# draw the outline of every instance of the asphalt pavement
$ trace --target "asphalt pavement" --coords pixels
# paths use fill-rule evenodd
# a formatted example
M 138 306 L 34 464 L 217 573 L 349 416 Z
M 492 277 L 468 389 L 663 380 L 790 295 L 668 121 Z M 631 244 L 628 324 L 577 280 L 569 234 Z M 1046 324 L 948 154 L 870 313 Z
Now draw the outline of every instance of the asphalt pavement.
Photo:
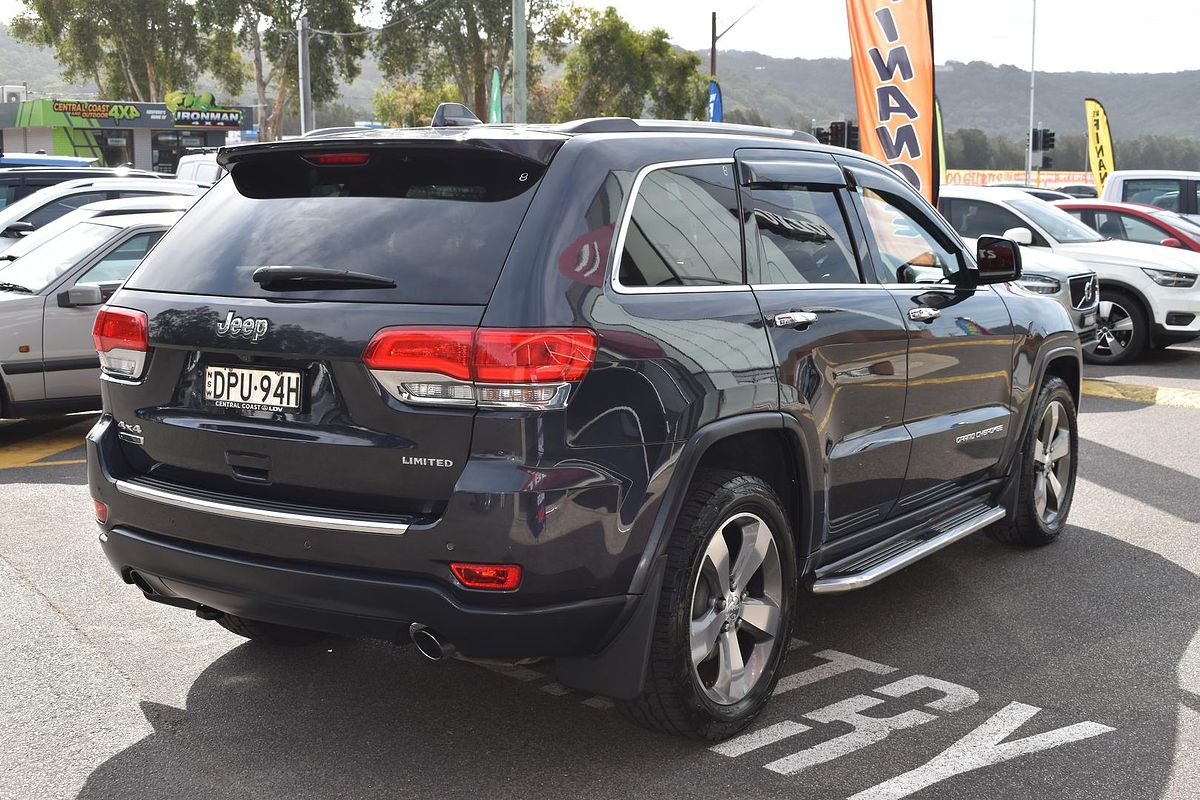
M 747 734 L 714 747 L 646 731 L 625 721 L 608 700 L 564 689 L 543 666 L 495 670 L 457 661 L 429 663 L 412 650 L 377 642 L 336 640 L 310 649 L 274 649 L 247 642 L 186 612 L 150 603 L 118 580 L 97 548 L 79 441 L 95 415 L 0 423 L 0 649 L 0 754 L 0 797 L 111 800 L 230 798 L 855 798 L 995 798 L 1195 800 L 1200 794 L 1200 437 L 1200 348 L 1172 348 L 1135 367 L 1090 371 L 1080 422 L 1080 476 L 1069 528 L 1054 546 L 1032 550 L 1011 548 L 975 535 L 866 590 L 838 597 L 807 597 L 777 697 Z

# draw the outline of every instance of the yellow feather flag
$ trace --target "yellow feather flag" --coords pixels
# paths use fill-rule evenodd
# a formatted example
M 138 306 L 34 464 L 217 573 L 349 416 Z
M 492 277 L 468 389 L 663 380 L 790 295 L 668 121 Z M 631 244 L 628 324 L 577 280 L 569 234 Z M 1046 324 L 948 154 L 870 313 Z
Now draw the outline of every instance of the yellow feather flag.
M 1094 99 L 1088 97 L 1085 101 L 1086 129 L 1087 127 L 1089 166 L 1094 178 L 1098 195 L 1102 194 L 1104 185 L 1108 175 L 1114 168 L 1114 154 L 1107 114 L 1102 104 Z

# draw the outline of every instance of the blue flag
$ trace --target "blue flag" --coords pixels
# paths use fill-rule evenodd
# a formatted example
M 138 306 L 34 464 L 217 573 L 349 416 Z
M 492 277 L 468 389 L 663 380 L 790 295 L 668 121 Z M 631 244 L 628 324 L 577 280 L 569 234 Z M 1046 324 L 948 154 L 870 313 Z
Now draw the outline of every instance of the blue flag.
M 714 122 L 723 122 L 723 109 L 721 92 L 720 87 L 716 80 L 711 80 L 709 86 L 707 110 L 708 114 L 708 120 Z

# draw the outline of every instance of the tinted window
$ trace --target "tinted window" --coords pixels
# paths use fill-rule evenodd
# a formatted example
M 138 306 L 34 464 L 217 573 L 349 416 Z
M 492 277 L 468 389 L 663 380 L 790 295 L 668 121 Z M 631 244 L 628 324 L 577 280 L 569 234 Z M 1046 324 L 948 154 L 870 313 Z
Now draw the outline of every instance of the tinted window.
M 220 180 L 168 233 L 130 279 L 129 286 L 146 290 L 247 297 L 283 297 L 449 304 L 486 304 L 545 167 L 504 154 L 478 153 L 465 147 L 434 151 L 405 147 L 372 151 L 367 165 L 316 167 L 296 155 L 286 154 L 235 164 L 230 180 Z M 397 287 L 335 291 L 308 290 L 264 290 L 251 279 L 257 267 L 273 265 L 310 266 L 364 272 L 393 279 Z
M 134 235 L 107 254 L 89 269 L 77 282 L 99 284 L 123 282 L 142 259 L 151 246 L 164 234 L 161 230 Z
M 1158 245 L 1166 238 L 1169 234 L 1146 222 L 1132 215 L 1103 211 L 1096 211 L 1097 230 L 1102 236 Z
M 954 283 L 960 268 L 958 258 L 935 234 L 922 213 L 904 198 L 888 192 L 860 186 L 859 192 L 866 215 L 867 225 L 879 259 L 875 266 L 879 280 L 885 283 Z
M 760 274 L 751 278 L 754 284 L 859 283 L 860 279 L 850 237 L 835 191 L 796 185 L 754 189 L 753 194 L 753 214 L 751 219 L 758 232 L 759 266 Z
M 1011 211 L 995 203 L 961 198 L 946 198 L 941 200 L 940 205 L 943 214 L 953 227 L 961 236 L 975 238 L 984 235 L 1001 236 L 1006 230 L 1016 227 L 1030 228 L 1028 224 Z M 1030 231 L 1037 238 L 1036 232 Z
M 1179 211 L 1179 202 L 1183 181 L 1175 179 L 1131 179 L 1125 181 L 1122 187 L 1122 199 L 1128 201 L 1148 204 L 1174 211 Z
M 732 165 L 708 165 L 655 170 L 646 174 L 641 183 L 626 231 L 618 278 L 623 286 L 705 286 L 742 283 L 741 235 Z
M 97 192 L 86 192 L 65 196 L 47 204 L 25 216 L 22 221 L 31 223 L 36 227 L 40 227 L 84 205 L 107 199 L 107 194 L 101 190 Z

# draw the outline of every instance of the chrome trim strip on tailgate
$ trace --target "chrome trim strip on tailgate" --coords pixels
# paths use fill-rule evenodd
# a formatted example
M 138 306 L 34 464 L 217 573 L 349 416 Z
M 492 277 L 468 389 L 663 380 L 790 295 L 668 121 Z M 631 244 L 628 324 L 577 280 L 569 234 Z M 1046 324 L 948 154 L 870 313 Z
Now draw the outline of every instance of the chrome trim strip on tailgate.
M 407 531 L 409 524 L 343 518 L 321 515 L 279 511 L 198 498 L 145 486 L 122 480 L 115 480 L 115 486 L 120 493 L 141 499 L 195 511 L 199 511 L 242 520 L 348 532 L 400 535 Z

